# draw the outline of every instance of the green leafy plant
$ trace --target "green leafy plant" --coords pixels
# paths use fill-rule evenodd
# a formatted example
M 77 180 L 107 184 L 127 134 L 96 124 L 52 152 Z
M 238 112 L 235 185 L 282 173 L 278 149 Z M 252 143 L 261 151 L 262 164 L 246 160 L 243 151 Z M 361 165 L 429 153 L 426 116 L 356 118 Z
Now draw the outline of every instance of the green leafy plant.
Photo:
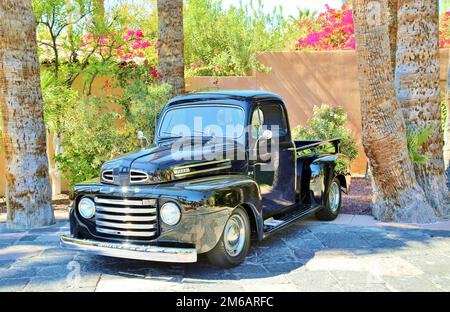
M 293 131 L 293 138 L 296 140 L 327 140 L 335 138 L 341 138 L 340 148 L 340 152 L 348 157 L 350 161 L 358 157 L 358 149 L 354 138 L 350 130 L 346 128 L 347 115 L 342 107 L 338 106 L 336 107 L 323 104 L 320 106 L 315 106 L 313 110 L 313 117 L 308 122 L 306 126 L 298 126 Z M 336 171 L 342 173 L 346 173 L 349 163 L 348 161 L 342 159 L 337 163 Z M 317 151 L 324 152 L 331 152 L 335 148 L 328 144 Z
M 162 108 L 170 94 L 170 87 L 166 85 L 159 86 L 146 86 L 142 92 L 133 96 L 128 93 L 135 89 L 131 87 L 125 93 L 130 101 L 127 114 L 111 110 L 111 97 L 85 97 L 80 99 L 72 106 L 68 108 L 64 122 L 64 133 L 62 143 L 64 151 L 55 157 L 60 168 L 71 186 L 98 176 L 100 168 L 104 162 L 120 155 L 138 150 L 142 147 L 137 135 L 138 130 L 143 131 L 150 141 L 153 139 L 155 124 Z
M 420 164 L 425 163 L 428 159 L 430 155 L 422 154 L 420 151 L 421 148 L 431 135 L 436 129 L 437 125 L 433 124 L 433 125 L 418 129 L 409 129 L 407 132 L 407 143 L 409 155 L 411 159 L 414 163 Z
M 216 0 L 188 0 L 186 4 L 184 19 L 185 27 L 185 57 L 187 68 L 186 75 L 191 76 L 235 76 L 248 75 L 254 70 L 268 71 L 269 69 L 258 61 L 256 57 L 258 52 L 270 51 L 283 49 L 288 32 L 281 8 L 277 8 L 269 14 L 265 13 L 262 1 L 254 1 L 247 5 L 231 6 L 226 9 L 222 1 Z

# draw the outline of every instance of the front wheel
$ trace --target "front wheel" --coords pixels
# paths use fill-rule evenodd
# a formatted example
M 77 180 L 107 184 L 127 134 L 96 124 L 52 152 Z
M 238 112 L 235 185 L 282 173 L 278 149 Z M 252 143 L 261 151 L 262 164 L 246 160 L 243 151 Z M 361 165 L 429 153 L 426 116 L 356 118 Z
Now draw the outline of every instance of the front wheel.
M 242 263 L 247 255 L 250 247 L 250 241 L 251 231 L 249 219 L 247 213 L 243 208 L 239 207 L 233 212 L 229 218 L 219 241 L 215 247 L 210 251 L 207 254 L 208 259 L 213 265 L 224 268 L 229 268 L 234 267 Z
M 322 221 L 331 221 L 336 219 L 340 211 L 341 206 L 342 194 L 340 181 L 336 178 L 334 178 L 328 188 L 325 202 L 325 206 L 316 213 L 317 218 Z

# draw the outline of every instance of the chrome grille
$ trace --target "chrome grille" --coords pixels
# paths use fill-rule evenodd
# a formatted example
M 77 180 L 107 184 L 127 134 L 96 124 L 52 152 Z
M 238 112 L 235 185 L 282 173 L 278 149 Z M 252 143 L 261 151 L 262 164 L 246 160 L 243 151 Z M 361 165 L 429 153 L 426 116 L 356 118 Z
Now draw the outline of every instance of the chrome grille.
M 97 232 L 121 237 L 144 238 L 156 237 L 158 232 L 157 202 L 156 199 L 128 199 L 99 197 L 95 197 L 96 209 L 96 228 Z
M 111 170 L 105 170 L 103 171 L 101 176 L 104 181 L 109 182 L 114 182 L 114 180 L 113 171 Z
M 145 172 L 136 170 L 130 170 L 130 182 L 131 184 L 136 183 L 141 183 L 145 182 L 149 179 L 149 175 Z

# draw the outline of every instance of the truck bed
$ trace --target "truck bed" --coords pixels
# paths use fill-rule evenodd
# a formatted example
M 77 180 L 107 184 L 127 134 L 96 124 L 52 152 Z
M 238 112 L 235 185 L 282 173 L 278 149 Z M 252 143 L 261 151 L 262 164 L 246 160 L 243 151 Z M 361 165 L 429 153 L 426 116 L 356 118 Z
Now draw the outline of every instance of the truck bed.
M 312 141 L 304 140 L 294 140 L 295 148 L 296 151 L 301 151 L 311 149 L 315 149 L 321 147 L 322 147 L 327 144 L 330 144 L 334 146 L 335 152 L 335 153 L 339 153 L 339 144 L 341 139 L 339 138 L 335 138 L 337 139 L 325 140 L 310 140 Z

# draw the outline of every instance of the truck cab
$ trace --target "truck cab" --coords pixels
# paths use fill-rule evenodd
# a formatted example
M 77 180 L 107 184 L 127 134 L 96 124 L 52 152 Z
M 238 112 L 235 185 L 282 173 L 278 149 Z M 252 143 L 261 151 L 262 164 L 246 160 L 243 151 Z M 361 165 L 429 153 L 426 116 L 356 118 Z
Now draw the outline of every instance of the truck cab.
M 196 93 L 177 97 L 168 102 L 161 113 L 152 147 L 111 160 L 102 166 L 99 179 L 80 184 L 75 187 L 70 213 L 70 235 L 61 236 L 61 243 L 65 247 L 108 256 L 157 261 L 180 262 L 196 262 L 198 254 L 205 253 L 213 264 L 222 267 L 233 267 L 243 262 L 250 248 L 251 239 L 259 240 L 313 213 L 321 220 L 334 220 L 340 211 L 342 192 L 348 191 L 350 184 L 349 169 L 336 171 L 336 163 L 349 160 L 339 152 L 339 139 L 324 141 L 296 141 L 292 139 L 286 107 L 281 97 L 275 94 L 261 91 L 229 91 L 211 93 Z

